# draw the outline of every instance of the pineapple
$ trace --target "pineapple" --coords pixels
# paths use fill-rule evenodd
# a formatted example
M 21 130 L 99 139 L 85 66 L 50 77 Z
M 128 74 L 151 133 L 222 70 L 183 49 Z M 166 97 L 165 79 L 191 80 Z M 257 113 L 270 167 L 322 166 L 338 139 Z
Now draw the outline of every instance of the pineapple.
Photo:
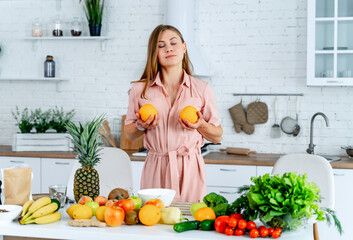
M 74 178 L 74 191 L 75 201 L 78 202 L 82 195 L 89 196 L 93 199 L 99 195 L 99 177 L 98 173 L 94 167 L 98 164 L 100 160 L 99 153 L 102 149 L 102 143 L 100 139 L 99 128 L 105 117 L 101 116 L 88 123 L 84 127 L 80 122 L 78 128 L 71 120 L 66 124 L 66 128 L 72 137 L 73 148 L 72 146 L 73 151 L 77 154 L 77 158 L 81 166 L 76 172 Z

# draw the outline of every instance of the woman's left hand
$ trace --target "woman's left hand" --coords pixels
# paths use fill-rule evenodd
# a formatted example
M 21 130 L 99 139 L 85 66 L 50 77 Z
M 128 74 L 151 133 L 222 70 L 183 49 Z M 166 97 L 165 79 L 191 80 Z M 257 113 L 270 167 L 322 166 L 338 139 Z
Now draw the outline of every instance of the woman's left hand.
M 198 129 L 202 124 L 206 123 L 206 122 L 203 118 L 203 117 L 202 113 L 198 111 L 197 113 L 198 115 L 198 120 L 197 122 L 193 124 L 191 123 L 186 119 L 182 120 L 179 116 L 179 121 L 183 129 L 185 129 L 191 131 Z

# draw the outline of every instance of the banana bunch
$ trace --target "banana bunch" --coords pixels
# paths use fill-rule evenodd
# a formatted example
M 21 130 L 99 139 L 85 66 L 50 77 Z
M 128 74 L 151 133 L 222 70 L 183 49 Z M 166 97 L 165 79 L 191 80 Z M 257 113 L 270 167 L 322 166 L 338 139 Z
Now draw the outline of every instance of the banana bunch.
M 59 208 L 59 206 L 56 202 L 52 202 L 50 198 L 48 197 L 43 197 L 35 201 L 31 200 L 28 201 L 23 205 L 22 210 L 21 216 L 19 219 L 20 224 L 31 224 L 29 223 L 44 224 L 51 223 L 57 221 L 61 218 L 61 214 L 59 211 L 55 211 Z

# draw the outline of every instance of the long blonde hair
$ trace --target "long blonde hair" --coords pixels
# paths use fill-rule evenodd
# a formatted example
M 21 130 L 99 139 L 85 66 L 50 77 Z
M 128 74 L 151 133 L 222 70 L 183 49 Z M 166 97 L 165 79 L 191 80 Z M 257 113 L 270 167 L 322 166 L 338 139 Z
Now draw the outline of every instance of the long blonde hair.
M 146 82 L 143 90 L 141 93 L 141 98 L 145 98 L 145 96 L 148 85 L 154 81 L 158 73 L 161 69 L 158 59 L 157 53 L 158 49 L 157 47 L 159 38 L 161 33 L 166 30 L 170 30 L 176 33 L 181 39 L 182 43 L 185 42 L 182 35 L 178 29 L 172 26 L 168 25 L 158 25 L 153 31 L 150 36 L 148 45 L 148 49 L 147 60 L 145 68 L 140 80 L 133 82 Z M 190 66 L 192 65 L 188 56 L 187 49 L 182 60 L 182 67 L 186 72 L 187 74 L 191 75 L 191 70 Z

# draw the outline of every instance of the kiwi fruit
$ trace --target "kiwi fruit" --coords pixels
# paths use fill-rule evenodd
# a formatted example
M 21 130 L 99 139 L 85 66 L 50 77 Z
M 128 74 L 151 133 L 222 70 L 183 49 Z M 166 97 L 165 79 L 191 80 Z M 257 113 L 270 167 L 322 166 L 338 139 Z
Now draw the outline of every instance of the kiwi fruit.
M 108 200 L 114 199 L 121 200 L 129 198 L 129 193 L 124 189 L 120 188 L 116 188 L 114 189 L 110 192 L 108 196 Z
M 127 211 L 125 214 L 125 218 L 124 220 L 125 224 L 130 225 L 134 225 L 138 223 L 139 222 L 138 215 L 136 211 Z

